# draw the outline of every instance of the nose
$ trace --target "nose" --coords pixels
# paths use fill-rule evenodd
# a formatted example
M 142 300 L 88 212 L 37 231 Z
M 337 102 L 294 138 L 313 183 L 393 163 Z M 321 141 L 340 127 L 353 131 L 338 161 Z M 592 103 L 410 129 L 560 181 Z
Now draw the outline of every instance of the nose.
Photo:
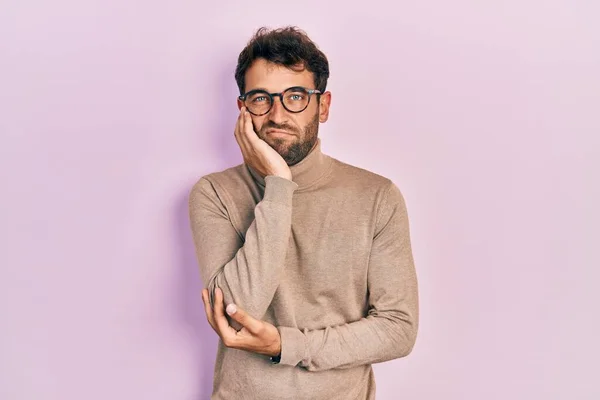
M 278 124 L 279 124 L 287 120 L 286 111 L 283 105 L 279 96 L 274 96 L 272 108 L 269 112 L 269 119 Z

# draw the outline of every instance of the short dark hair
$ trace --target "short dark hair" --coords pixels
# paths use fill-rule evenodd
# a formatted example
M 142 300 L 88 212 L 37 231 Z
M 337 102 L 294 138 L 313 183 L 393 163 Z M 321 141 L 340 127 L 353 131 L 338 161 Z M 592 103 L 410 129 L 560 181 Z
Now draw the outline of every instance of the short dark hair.
M 324 93 L 329 75 L 329 63 L 325 55 L 308 36 L 305 32 L 295 26 L 289 26 L 272 30 L 265 27 L 259 28 L 243 50 L 239 54 L 237 66 L 235 72 L 235 78 L 241 95 L 245 90 L 245 73 L 256 59 L 262 58 L 272 63 L 282 65 L 296 71 L 301 71 L 305 69 L 313 73 L 315 88 Z

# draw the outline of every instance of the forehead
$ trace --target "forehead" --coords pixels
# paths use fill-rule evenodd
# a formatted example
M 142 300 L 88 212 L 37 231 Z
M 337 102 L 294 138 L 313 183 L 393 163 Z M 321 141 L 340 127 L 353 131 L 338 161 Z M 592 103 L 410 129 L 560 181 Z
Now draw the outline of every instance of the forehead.
M 279 92 L 293 86 L 302 86 L 308 88 L 313 88 L 314 84 L 313 74 L 304 68 L 302 71 L 295 71 L 284 66 L 271 63 L 263 59 L 257 59 L 246 72 L 245 79 L 245 92 L 255 89 L 264 89 L 270 92 Z

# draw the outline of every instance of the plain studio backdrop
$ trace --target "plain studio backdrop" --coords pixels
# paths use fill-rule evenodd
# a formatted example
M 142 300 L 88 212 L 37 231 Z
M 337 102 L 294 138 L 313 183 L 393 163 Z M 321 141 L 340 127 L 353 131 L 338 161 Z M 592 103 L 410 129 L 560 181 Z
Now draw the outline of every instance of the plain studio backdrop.
M 207 399 L 210 395 L 217 337 L 206 322 L 200 294 L 201 286 L 188 224 L 187 198 L 190 187 L 201 176 L 242 162 L 232 133 L 237 115 L 234 70 L 238 54 L 257 27 L 295 24 L 305 30 L 328 55 L 331 71 L 332 106 L 330 120 L 319 130 L 325 154 L 389 177 L 398 185 L 406 197 L 420 288 L 421 324 L 416 346 L 410 357 L 375 365 L 378 399 L 468 400 L 495 399 L 600 399 L 598 378 L 599 340 L 600 138 L 600 5 L 592 0 L 325 2 L 241 1 L 4 0 L 0 12 L 0 398 L 4 400 Z

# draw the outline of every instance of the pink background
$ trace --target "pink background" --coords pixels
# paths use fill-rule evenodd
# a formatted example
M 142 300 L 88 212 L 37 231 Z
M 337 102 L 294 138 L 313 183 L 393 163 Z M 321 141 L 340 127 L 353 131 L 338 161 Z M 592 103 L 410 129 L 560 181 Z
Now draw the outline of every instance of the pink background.
M 407 358 L 375 366 L 379 399 L 599 399 L 599 296 L 600 108 L 600 5 L 594 0 L 430 1 L 369 2 L 361 5 L 322 1 L 284 2 L 69 0 L 52 1 L 4 0 L 0 14 L 0 183 L 2 203 L 0 210 L 0 398 L 9 400 L 206 399 L 210 394 L 216 337 L 205 321 L 200 295 L 201 287 L 187 221 L 187 191 L 200 175 L 242 162 L 232 134 L 236 116 L 234 70 L 237 55 L 257 26 L 295 24 L 306 30 L 330 58 L 333 100 L 330 121 L 320 128 L 325 153 L 392 178 L 406 195 L 421 292 L 421 327 L 415 351 Z

